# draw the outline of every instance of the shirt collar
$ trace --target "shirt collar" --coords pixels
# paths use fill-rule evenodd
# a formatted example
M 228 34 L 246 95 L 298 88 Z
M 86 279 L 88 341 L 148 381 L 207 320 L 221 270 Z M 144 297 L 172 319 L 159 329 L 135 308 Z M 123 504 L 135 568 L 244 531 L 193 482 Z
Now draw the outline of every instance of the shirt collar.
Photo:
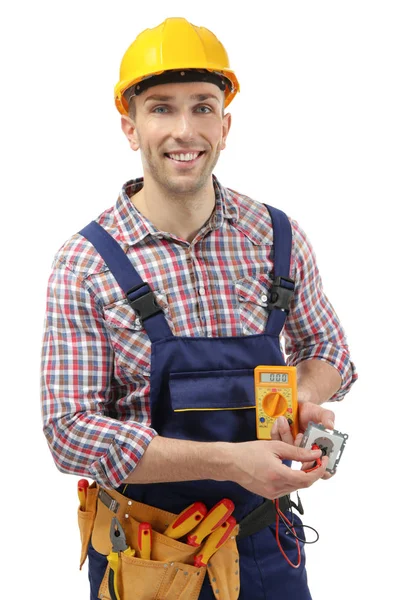
M 246 196 L 229 188 L 222 187 L 215 177 L 216 189 L 216 210 L 214 214 L 214 230 L 222 225 L 224 219 L 230 220 L 233 227 L 242 233 L 255 245 L 273 245 L 273 232 L 271 220 L 269 213 L 266 207 L 262 210 L 261 203 L 253 200 Z M 220 197 L 221 210 L 218 211 L 219 200 L 218 193 Z M 266 218 L 259 218 L 263 211 Z
M 118 240 L 127 244 L 130 246 L 138 243 L 148 235 L 156 235 L 157 231 L 155 227 L 139 212 L 131 201 L 131 197 L 142 189 L 143 185 L 143 177 L 128 181 L 124 184 L 121 190 L 114 210 L 115 220 L 119 231 Z
M 251 202 L 247 197 L 221 185 L 217 178 L 213 175 L 213 182 L 215 194 L 215 208 L 206 226 L 206 230 L 215 230 L 221 228 L 225 220 L 230 221 L 232 225 L 243 233 L 255 244 L 272 243 L 272 233 L 269 226 L 266 231 L 264 224 L 260 223 L 259 215 L 255 215 L 249 208 Z M 118 230 L 118 240 L 130 246 L 138 243 L 147 236 L 160 237 L 161 232 L 146 218 L 140 213 L 131 201 L 131 197 L 143 187 L 143 177 L 127 181 L 121 189 L 114 211 L 114 215 Z

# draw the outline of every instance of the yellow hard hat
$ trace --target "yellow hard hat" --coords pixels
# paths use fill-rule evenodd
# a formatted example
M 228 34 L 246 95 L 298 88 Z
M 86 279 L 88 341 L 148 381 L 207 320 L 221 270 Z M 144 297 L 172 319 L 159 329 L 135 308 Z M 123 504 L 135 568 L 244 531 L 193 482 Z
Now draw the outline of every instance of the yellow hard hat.
M 203 80 L 218 84 L 225 94 L 225 107 L 227 107 L 240 89 L 239 83 L 234 73 L 230 68 L 228 56 L 224 47 L 214 34 L 206 28 L 193 25 L 184 18 L 169 18 L 155 28 L 147 29 L 140 33 L 124 54 L 120 68 L 120 80 L 114 90 L 115 103 L 120 113 L 124 115 L 128 114 L 128 103 L 124 95 L 127 89 L 136 86 L 132 92 L 135 96 L 151 85 L 170 82 Z

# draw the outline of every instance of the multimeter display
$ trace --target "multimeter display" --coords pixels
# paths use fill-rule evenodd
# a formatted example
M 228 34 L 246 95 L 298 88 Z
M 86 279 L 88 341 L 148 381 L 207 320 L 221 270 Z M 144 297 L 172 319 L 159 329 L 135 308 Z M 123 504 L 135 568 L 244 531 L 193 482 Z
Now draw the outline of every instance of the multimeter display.
M 289 378 L 288 374 L 282 373 L 278 373 L 262 372 L 260 375 L 260 382 L 265 383 L 263 382 L 272 383 L 288 383 Z
M 289 366 L 280 366 L 262 365 L 255 368 L 254 372 L 255 392 L 256 418 L 257 439 L 271 439 L 271 432 L 275 421 L 279 416 L 283 416 L 287 419 L 294 439 L 298 433 L 297 402 L 297 383 L 296 368 Z

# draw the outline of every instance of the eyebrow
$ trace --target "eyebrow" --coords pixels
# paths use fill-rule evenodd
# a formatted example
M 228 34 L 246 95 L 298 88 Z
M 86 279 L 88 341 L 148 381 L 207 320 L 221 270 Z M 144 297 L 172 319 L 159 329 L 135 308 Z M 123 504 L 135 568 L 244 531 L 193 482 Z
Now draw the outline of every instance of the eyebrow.
M 216 96 L 215 95 L 210 93 L 205 93 L 207 94 L 194 94 L 190 96 L 190 99 L 193 100 L 203 101 L 209 99 L 214 99 L 218 101 L 218 103 L 220 99 Z M 175 99 L 175 97 L 173 96 L 159 95 L 152 95 L 147 97 L 144 103 L 144 104 L 148 102 L 149 101 L 170 101 Z

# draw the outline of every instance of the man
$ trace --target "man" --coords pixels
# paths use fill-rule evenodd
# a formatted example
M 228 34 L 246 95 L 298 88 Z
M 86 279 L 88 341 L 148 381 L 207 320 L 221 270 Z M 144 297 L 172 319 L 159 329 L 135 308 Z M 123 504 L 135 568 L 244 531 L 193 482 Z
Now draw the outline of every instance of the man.
M 181 578 L 156 580 L 162 566 L 168 570 L 173 561 L 161 556 L 158 544 L 163 544 L 158 517 L 153 519 L 154 551 L 160 562 L 121 557 L 122 565 L 118 581 L 125 598 L 181 597 L 188 598 L 294 599 L 309 599 L 302 543 L 285 533 L 275 518 L 278 508 L 293 520 L 299 534 L 300 518 L 290 515 L 288 494 L 326 477 L 327 456 L 318 468 L 309 469 L 322 453 L 300 448 L 285 417 L 276 419 L 271 441 L 257 440 L 253 375 L 256 365 L 285 365 L 279 341 L 284 340 L 289 363 L 297 367 L 300 433 L 312 421 L 334 428 L 334 413 L 320 406 L 324 401 L 342 399 L 356 378 L 342 328 L 323 290 L 311 247 L 299 225 L 278 211 L 222 186 L 213 173 L 231 126 L 231 115 L 224 110 L 240 88 L 223 47 L 211 31 L 191 25 L 185 19 L 173 18 L 139 35 L 124 56 L 115 95 L 123 130 L 133 151 L 141 151 L 144 175 L 125 184 L 115 205 L 64 245 L 56 256 L 49 284 L 46 328 L 43 355 L 43 398 L 44 430 L 58 469 L 96 481 L 97 514 L 88 554 L 92 600 L 107 589 L 107 563 L 109 527 L 115 505 L 127 507 L 116 514 L 131 524 L 149 520 L 138 513 L 166 518 L 201 500 L 209 510 L 225 497 L 234 502 L 237 526 L 229 543 L 235 562 L 222 547 L 204 570 L 182 569 Z M 147 565 L 152 571 L 142 593 L 138 592 Z M 303 470 L 290 469 L 291 460 L 303 462 Z M 187 544 L 175 542 L 174 550 L 184 552 Z

